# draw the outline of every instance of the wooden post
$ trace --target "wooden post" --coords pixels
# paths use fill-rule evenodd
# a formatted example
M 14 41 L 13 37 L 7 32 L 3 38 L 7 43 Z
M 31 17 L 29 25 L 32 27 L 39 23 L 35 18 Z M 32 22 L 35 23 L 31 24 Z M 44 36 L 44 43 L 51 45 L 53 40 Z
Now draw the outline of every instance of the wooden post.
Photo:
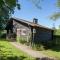
M 34 29 L 33 27 L 33 43 L 32 43 L 34 46 L 34 39 L 36 31 L 35 27 Z
M 17 29 L 17 42 L 19 42 L 20 38 L 20 29 Z

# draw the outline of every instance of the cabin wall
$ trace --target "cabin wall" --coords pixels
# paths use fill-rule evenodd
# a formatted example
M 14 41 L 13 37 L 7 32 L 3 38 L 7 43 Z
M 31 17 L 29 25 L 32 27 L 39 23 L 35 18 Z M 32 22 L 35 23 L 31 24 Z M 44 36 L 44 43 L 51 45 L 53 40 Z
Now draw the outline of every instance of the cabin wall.
M 13 22 L 13 33 L 15 33 L 17 38 L 17 40 L 23 39 L 22 40 L 24 39 L 28 41 L 27 42 L 30 40 L 31 36 L 31 30 L 30 26 L 27 25 L 22 23 L 16 22 L 14 19 Z
M 32 40 L 32 42 L 36 41 L 37 42 L 38 41 L 39 42 L 40 41 L 52 40 L 53 34 L 52 30 L 49 30 L 41 27 L 41 28 L 40 27 L 33 27 L 28 24 L 25 24 L 25 23 L 21 22 L 20 21 L 18 22 L 18 20 L 12 20 L 12 22 L 13 24 L 10 27 L 9 29 L 13 31 L 13 34 L 15 34 L 16 35 L 15 38 L 17 38 L 18 42 L 21 38 L 22 40 L 26 40 L 27 42 L 29 42 L 29 40 Z M 33 32 L 33 29 L 37 30 L 35 32 Z M 11 34 L 10 36 L 12 36 Z M 11 28 L 11 29 L 10 28 Z
M 34 35 L 34 40 L 40 42 L 38 41 L 43 41 L 52 40 L 52 35 L 53 37 L 52 30 L 48 30 L 43 28 L 36 28 L 36 33 Z

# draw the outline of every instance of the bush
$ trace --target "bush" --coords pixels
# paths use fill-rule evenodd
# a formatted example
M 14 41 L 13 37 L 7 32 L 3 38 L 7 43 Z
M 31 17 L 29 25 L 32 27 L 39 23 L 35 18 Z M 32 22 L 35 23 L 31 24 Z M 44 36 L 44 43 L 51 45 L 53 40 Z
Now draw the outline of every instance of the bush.
M 6 34 L 2 34 L 0 37 L 1 38 L 6 38 Z
M 17 42 L 24 44 L 28 46 L 30 45 L 30 40 L 27 41 L 27 38 L 22 36 L 18 37 L 17 35 Z
M 27 40 L 25 38 L 21 37 L 17 37 L 17 42 L 24 44 L 28 43 L 27 42 Z
M 48 40 L 46 41 L 41 42 L 41 45 L 42 43 L 45 49 L 49 49 L 53 47 L 54 46 L 53 41 L 54 40 Z
M 32 47 L 32 49 L 40 51 L 44 50 L 44 46 L 40 44 L 34 44 Z
M 12 37 L 15 38 L 16 38 L 16 33 L 13 33 Z
M 0 38 L 6 38 L 6 32 L 3 31 L 5 30 L 1 31 L 0 32 Z
M 23 40 L 21 39 L 20 39 L 20 43 L 25 44 L 28 42 L 24 39 Z
M 60 35 L 54 35 L 54 41 L 53 41 L 55 45 L 60 45 Z

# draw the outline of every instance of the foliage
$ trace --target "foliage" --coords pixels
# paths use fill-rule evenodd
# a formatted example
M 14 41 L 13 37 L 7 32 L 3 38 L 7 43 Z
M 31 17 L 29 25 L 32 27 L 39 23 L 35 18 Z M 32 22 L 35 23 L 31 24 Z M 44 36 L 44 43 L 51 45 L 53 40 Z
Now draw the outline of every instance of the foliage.
M 50 56 L 48 57 L 53 57 L 57 59 L 55 60 L 60 60 L 60 46 L 59 48 L 55 46 L 56 47 L 54 47 L 51 49 L 40 51 L 41 52 L 44 54 Z M 57 50 L 57 48 L 58 48 L 58 49 Z
M 16 6 L 19 10 L 20 8 L 20 3 L 19 5 L 18 0 L 0 0 L 0 29 L 3 29 L 6 25 L 7 21 L 11 15 L 12 13 L 13 15 L 14 11 L 14 10 Z
M 10 44 L 7 40 L 3 39 L 0 39 L 0 49 L 1 47 L 0 52 L 0 60 L 35 60 L 35 59 L 23 52 L 19 50 Z
M 26 44 L 27 42 L 26 38 L 25 38 L 21 36 L 22 37 L 17 37 L 17 42 L 19 42 L 23 44 Z
M 4 30 L 0 30 L 0 38 L 6 38 L 6 31 Z
M 17 42 L 24 44 L 29 46 L 31 42 L 29 39 L 28 41 L 26 35 L 25 37 L 21 36 L 19 36 L 21 37 L 17 36 Z
M 20 43 L 24 44 L 28 43 L 27 42 L 25 38 L 20 38 Z
M 44 46 L 41 44 L 34 44 L 33 46 L 32 44 L 32 49 L 39 51 L 40 51 L 44 50 Z
M 53 47 L 53 40 L 50 40 L 46 41 L 42 43 L 45 47 L 45 49 L 49 49 Z
M 0 38 L 6 38 L 6 33 L 2 33 L 1 35 L 0 33 Z
M 41 6 L 41 4 L 43 0 L 29 0 L 39 9 L 43 8 Z
M 56 29 L 54 33 L 54 37 L 53 41 L 55 45 L 60 45 L 60 29 Z
M 59 18 L 60 18 L 60 11 L 57 12 L 52 14 L 51 19 L 56 20 Z M 56 4 L 56 8 L 57 6 L 60 10 L 60 0 L 57 0 Z
M 57 0 L 56 6 L 59 8 L 60 8 L 60 0 Z
M 41 9 L 41 4 L 43 0 L 38 0 L 34 1 L 36 0 L 31 0 L 34 5 L 39 9 Z M 50 18 L 51 19 L 55 21 L 59 18 L 60 18 L 60 11 L 59 12 L 53 13 Z M 60 9 L 60 0 L 56 0 L 56 7 L 58 7 Z M 54 22 L 54 24 L 55 24 L 55 23 Z
M 60 35 L 60 29 L 56 29 L 55 31 L 55 35 Z
M 52 14 L 50 18 L 51 20 L 52 18 L 55 22 L 59 17 L 60 19 L 60 12 L 55 12 L 57 13 Z

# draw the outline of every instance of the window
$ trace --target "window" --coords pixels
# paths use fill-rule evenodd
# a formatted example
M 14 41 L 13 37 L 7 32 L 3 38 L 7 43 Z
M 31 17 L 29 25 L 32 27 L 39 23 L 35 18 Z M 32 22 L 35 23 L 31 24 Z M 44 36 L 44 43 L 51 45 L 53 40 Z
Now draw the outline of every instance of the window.
M 34 33 L 36 33 L 36 29 L 34 27 L 33 32 Z
M 26 35 L 26 29 L 22 29 L 21 34 L 22 35 Z
M 17 29 L 17 34 L 18 36 L 22 35 L 26 35 L 27 33 L 26 29 Z

